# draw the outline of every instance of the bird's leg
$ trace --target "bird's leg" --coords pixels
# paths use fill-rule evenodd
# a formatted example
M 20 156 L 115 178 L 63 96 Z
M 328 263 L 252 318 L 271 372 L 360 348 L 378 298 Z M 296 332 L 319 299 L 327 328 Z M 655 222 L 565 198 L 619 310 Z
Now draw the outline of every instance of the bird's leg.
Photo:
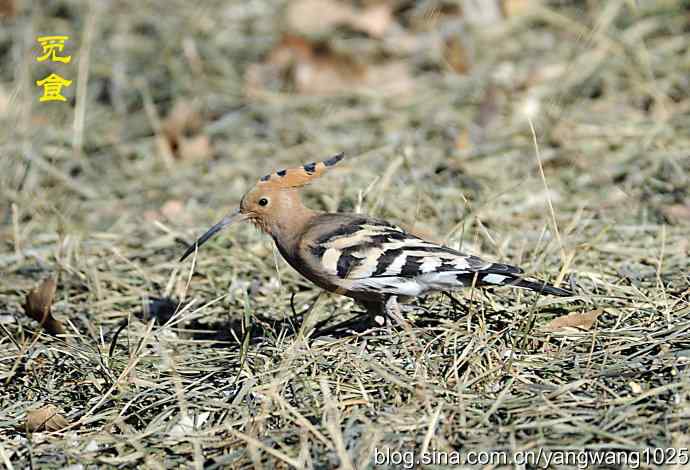
M 409 328 L 409 323 L 405 321 L 402 315 L 400 306 L 397 300 L 397 296 L 393 295 L 388 297 L 385 302 L 384 307 L 385 313 L 387 318 L 391 323 L 395 324 L 404 328 Z
M 409 328 L 409 323 L 404 320 L 398 300 L 397 296 L 390 296 L 382 301 L 370 300 L 365 301 L 361 300 L 358 301 L 366 310 L 369 317 L 375 324 L 381 327 L 385 326 L 388 327 L 396 325 L 406 328 Z
M 425 309 L 424 305 L 414 305 L 410 303 L 413 299 L 412 297 L 402 296 L 397 296 L 397 302 L 399 306 L 400 311 L 404 314 L 409 312 L 413 313 L 419 311 L 420 308 Z
M 453 313 L 457 316 L 458 312 L 456 307 L 464 308 L 464 306 L 448 291 L 443 291 L 443 295 L 444 293 L 451 301 L 451 302 L 453 309 Z
M 385 314 L 385 310 L 383 302 L 379 301 L 366 300 L 358 300 L 358 303 L 366 309 L 366 313 L 371 320 L 379 326 L 384 326 L 386 323 Z

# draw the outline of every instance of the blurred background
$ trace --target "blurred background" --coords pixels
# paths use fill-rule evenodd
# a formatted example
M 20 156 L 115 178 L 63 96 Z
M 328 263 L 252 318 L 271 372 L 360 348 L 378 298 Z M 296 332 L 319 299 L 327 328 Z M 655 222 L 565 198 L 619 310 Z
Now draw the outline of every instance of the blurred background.
M 16 204 L 22 232 L 21 247 L 39 249 L 35 230 L 84 234 L 102 230 L 122 234 L 117 225 L 135 224 L 137 230 L 153 230 L 155 220 L 190 235 L 190 225 L 203 225 L 234 204 L 259 175 L 286 165 L 294 165 L 342 151 L 354 159 L 348 174 L 322 190 L 322 207 L 353 209 L 361 192 L 369 209 L 423 225 L 443 236 L 471 210 L 487 209 L 487 224 L 501 224 L 503 234 L 518 233 L 508 225 L 515 212 L 543 226 L 546 195 L 562 210 L 588 209 L 602 215 L 613 209 L 636 220 L 676 222 L 687 217 L 686 160 L 679 158 L 687 148 L 688 14 L 683 1 L 540 2 L 410 1 L 180 2 L 88 2 L 68 1 L 32 2 L 5 0 L 2 4 L 2 86 L 4 223 L 11 221 L 9 204 Z M 35 61 L 41 50 L 38 35 L 68 34 L 65 51 L 74 58 L 67 64 Z M 63 91 L 69 102 L 38 103 L 42 90 L 34 83 L 55 70 L 74 82 Z M 538 172 L 529 119 L 534 125 L 550 190 L 545 189 Z
M 627 299 L 599 318 L 599 326 L 642 332 L 688 320 L 675 310 L 687 304 L 690 213 L 690 3 L 682 0 L 489 0 L 434 0 L 154 1 L 0 0 L 0 322 L 3 326 L 2 401 L 5 423 L 20 422 L 27 406 L 48 401 L 59 404 L 70 422 L 89 427 L 118 421 L 123 436 L 161 425 L 168 432 L 181 422 L 165 411 L 169 405 L 189 417 L 202 408 L 205 422 L 220 426 L 247 417 L 243 400 L 271 381 L 257 373 L 298 367 L 285 331 L 300 325 L 275 323 L 291 316 L 290 297 L 295 292 L 300 315 L 319 293 L 281 261 L 271 242 L 250 226 L 237 226 L 201 249 L 194 272 L 176 259 L 200 233 L 234 207 L 262 174 L 346 152 L 344 164 L 305 191 L 308 206 L 325 211 L 356 211 L 391 220 L 420 235 L 487 258 L 519 264 L 529 272 L 581 291 L 589 307 L 545 298 L 530 321 L 593 308 L 589 294 Z M 434 444 L 452 446 L 460 425 L 465 444 L 481 447 L 533 442 L 531 432 L 499 431 L 498 424 L 549 418 L 548 409 L 532 414 L 518 402 L 497 421 L 491 416 L 466 429 L 467 404 L 440 390 L 455 389 L 447 368 L 462 367 L 479 415 L 486 413 L 508 374 L 490 365 L 515 343 L 510 336 L 494 341 L 478 336 L 464 319 L 461 340 L 478 360 L 422 361 L 430 377 L 447 377 L 421 399 L 406 391 L 401 399 L 388 379 L 375 405 L 344 407 L 340 412 L 365 415 L 368 425 L 343 435 L 355 463 L 372 439 L 421 443 L 428 424 L 410 424 L 433 396 L 444 396 L 450 411 Z M 58 277 L 53 312 L 83 344 L 79 353 L 57 341 L 54 349 L 37 347 L 31 332 L 37 323 L 22 314 L 25 294 L 47 276 Z M 481 334 L 521 323 L 529 297 L 503 290 L 485 302 L 503 323 L 481 317 Z M 640 417 L 625 444 L 672 444 L 677 438 L 652 411 L 625 408 Z M 172 327 L 158 332 L 161 344 L 147 353 L 162 359 L 163 367 L 143 361 L 135 378 L 128 362 L 151 317 L 163 324 L 173 317 Z M 312 390 L 297 388 L 251 412 L 271 414 L 287 400 L 318 425 L 321 405 L 295 398 L 318 393 L 319 381 Z M 355 353 L 344 347 L 340 354 L 325 354 L 313 365 L 331 385 L 352 379 L 333 365 Z M 540 439 L 541 445 L 569 443 L 568 433 L 584 437 L 581 442 L 607 443 L 612 439 L 577 426 Z M 44 52 L 39 36 L 68 35 L 60 55 L 72 57 L 69 63 L 37 60 Z M 312 311 L 316 316 L 347 315 L 354 307 L 348 299 L 321 296 Z M 54 73 L 72 82 L 61 90 L 67 101 L 40 102 L 44 89 L 35 83 Z M 212 428 L 192 446 L 175 450 L 200 462 L 199 452 L 220 435 L 241 446 L 248 441 Z M 591 337 L 574 346 L 570 356 L 546 361 L 582 378 L 580 363 L 567 362 L 593 346 Z M 48 443 L 36 459 L 64 463 L 96 455 L 88 440 L 78 439 L 71 458 L 51 460 Z M 300 446 L 299 426 L 287 421 L 272 423 L 288 444 Z M 313 458 L 342 463 L 344 456 L 316 438 Z M 205 373 L 222 368 L 225 374 L 212 391 L 199 386 Z M 23 439 L 12 434 L 11 455 L 20 463 L 28 460 Z M 250 355 L 243 340 L 250 310 L 257 322 Z M 214 461 L 229 463 L 267 458 L 258 448 L 234 460 L 226 455 Z M 45 366 L 26 366 L 27 350 L 48 358 Z M 121 374 L 129 378 L 118 399 L 108 391 Z M 79 371 L 85 360 L 104 373 L 96 380 Z M 610 389 L 628 388 L 628 379 L 606 375 Z M 429 306 L 447 316 L 451 305 L 439 297 Z M 136 417 L 117 407 L 138 396 Z M 235 400 L 234 386 L 245 395 L 220 410 L 213 400 Z M 186 384 L 187 402 L 179 401 L 172 384 Z M 598 428 L 608 418 L 595 414 L 581 419 Z M 99 436 L 99 446 L 117 446 L 121 438 Z M 221 351 L 191 340 L 229 342 Z M 384 364 L 402 364 L 410 358 L 393 355 Z M 131 462 L 162 461 L 152 453 Z M 382 425 L 391 429 L 391 436 L 374 434 Z M 241 431 L 260 439 L 265 430 Z M 128 320 L 129 326 L 118 340 L 116 332 Z M 538 372 L 519 383 L 538 382 Z M 191 325 L 205 335 L 189 336 Z M 150 432 L 152 448 L 162 443 Z M 148 402 L 136 387 L 148 388 Z M 210 364 L 195 370 L 191 362 Z M 641 361 L 630 368 L 652 367 Z

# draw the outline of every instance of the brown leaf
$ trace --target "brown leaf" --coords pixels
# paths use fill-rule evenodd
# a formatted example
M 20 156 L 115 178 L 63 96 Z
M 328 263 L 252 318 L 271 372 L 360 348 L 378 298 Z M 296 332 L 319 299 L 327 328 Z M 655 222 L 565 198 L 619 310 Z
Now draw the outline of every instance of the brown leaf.
M 523 15 L 529 12 L 530 8 L 534 7 L 539 5 L 540 0 L 502 0 L 502 8 L 504 15 L 508 18 Z
M 0 0 L 0 17 L 14 17 L 16 14 L 16 0 Z
M 180 159 L 194 161 L 206 160 L 212 156 L 212 149 L 210 140 L 208 136 L 203 134 L 200 134 L 189 138 L 185 137 L 181 138 L 178 143 L 178 153 Z
M 628 384 L 631 389 L 632 393 L 637 395 L 641 394 L 643 392 L 643 388 L 642 387 L 639 383 L 634 381 L 630 381 Z
M 246 92 L 249 96 L 260 97 L 266 90 L 293 91 L 308 95 L 336 95 L 358 90 L 373 91 L 387 95 L 403 94 L 411 91 L 415 86 L 407 64 L 402 62 L 390 62 L 368 66 L 345 54 L 335 52 L 325 43 L 311 42 L 304 38 L 287 34 L 271 52 L 263 64 L 255 64 L 249 67 L 245 76 Z
M 190 101 L 186 100 L 177 100 L 165 119 L 162 124 L 162 130 L 170 140 L 175 139 L 189 131 L 196 132 L 201 126 L 201 118 L 198 112 Z
M 556 318 L 548 322 L 542 329 L 544 332 L 552 332 L 583 331 L 587 331 L 591 329 L 598 317 L 603 311 L 602 309 L 598 309 L 592 311 L 580 313 L 578 312 L 574 312 L 567 315 Z
M 184 209 L 184 204 L 178 200 L 172 199 L 163 204 L 161 208 L 161 213 L 167 218 L 172 220 L 176 219 L 183 213 Z
M 290 2 L 286 14 L 286 21 L 289 29 L 296 33 L 304 35 L 324 35 L 339 26 L 348 26 L 354 30 L 363 32 L 373 37 L 380 38 L 393 23 L 392 6 L 387 3 L 376 4 L 362 9 L 355 8 L 343 2 L 332 0 L 298 0 Z
M 316 57 L 312 60 L 298 63 L 294 71 L 293 79 L 297 91 L 304 94 L 327 95 L 342 93 L 364 83 L 366 79 L 366 67 L 360 65 L 346 57 L 333 55 Z
M 148 222 L 153 222 L 165 220 L 172 221 L 179 223 L 188 222 L 190 217 L 189 213 L 185 211 L 185 207 L 182 201 L 175 199 L 169 199 L 157 210 L 151 209 L 144 211 L 143 218 Z
M 291 55 L 290 61 L 293 65 L 291 78 L 297 91 L 304 94 L 327 95 L 341 93 L 345 90 L 365 81 L 367 71 L 365 65 L 358 63 L 350 57 L 333 51 L 325 44 L 313 44 L 301 38 L 295 37 L 287 37 L 279 51 L 272 58 L 274 64 L 280 64 L 284 57 Z
M 58 431 L 68 426 L 69 422 L 59 413 L 58 409 L 55 405 L 49 404 L 33 410 L 30 410 L 27 414 L 25 424 L 25 429 L 27 432 L 48 431 Z
M 472 147 L 472 142 L 469 130 L 467 129 L 463 129 L 457 134 L 455 141 L 455 145 L 456 149 L 464 151 L 469 151 Z
M 353 83 L 361 83 L 364 79 L 366 67 L 360 65 L 346 56 L 334 53 L 327 45 L 319 43 L 313 43 L 301 37 L 287 34 L 268 56 L 264 64 L 256 64 L 248 69 L 246 80 L 248 94 L 258 96 L 263 90 L 279 88 L 287 91 L 291 89 L 304 94 L 328 95 L 335 94 L 351 87 Z
M 195 105 L 188 100 L 178 100 L 162 123 L 162 132 L 165 137 L 174 157 L 183 160 L 203 160 L 212 156 L 212 150 L 209 137 L 200 133 L 202 126 L 202 118 Z M 165 140 L 161 144 L 165 145 Z
M 329 31 L 339 25 L 349 23 L 355 14 L 353 8 L 340 2 L 332 0 L 297 0 L 290 3 L 286 13 L 286 19 L 288 27 L 295 32 L 308 35 L 315 34 L 321 34 Z
M 56 290 L 57 284 L 55 278 L 49 277 L 43 281 L 40 285 L 29 292 L 26 298 L 24 306 L 25 313 L 31 318 L 37 321 L 49 334 L 56 335 L 65 333 L 65 329 L 61 322 L 55 319 L 51 313 L 51 309 Z
M 669 223 L 681 224 L 690 223 L 690 204 L 672 204 L 674 205 L 665 206 L 660 209 L 662 213 Z
M 161 215 L 158 211 L 154 210 L 148 210 L 144 211 L 143 216 L 144 220 L 148 222 L 154 222 L 160 220 L 161 216 Z
M 459 74 L 466 74 L 471 66 L 470 56 L 467 49 L 458 35 L 453 35 L 448 37 L 444 40 L 443 55 L 445 63 L 455 72 Z
M 394 19 L 391 5 L 388 3 L 380 3 L 368 7 L 357 14 L 350 20 L 350 24 L 354 29 L 362 31 L 372 37 L 377 38 L 383 37 L 386 32 L 394 22 Z

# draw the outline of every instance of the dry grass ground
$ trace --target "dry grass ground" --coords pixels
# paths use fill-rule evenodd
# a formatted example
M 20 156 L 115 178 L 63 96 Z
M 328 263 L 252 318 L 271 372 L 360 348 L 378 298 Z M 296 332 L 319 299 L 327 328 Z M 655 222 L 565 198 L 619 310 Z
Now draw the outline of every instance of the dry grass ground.
M 373 449 L 424 450 L 590 450 L 689 447 L 690 379 L 689 231 L 690 227 L 690 11 L 683 1 L 550 2 L 481 29 L 463 23 L 452 2 L 396 2 L 394 29 L 378 36 L 340 25 L 325 34 L 330 46 L 371 66 L 393 60 L 407 66 L 400 92 L 387 94 L 381 82 L 368 91 L 344 89 L 320 96 L 270 76 L 249 94 L 245 76 L 273 49 L 286 29 L 285 5 L 268 1 L 76 2 L 18 2 L 16 15 L 0 21 L 0 466 L 56 468 L 68 465 L 231 468 L 246 467 L 365 468 L 373 465 Z M 544 297 L 506 289 L 457 293 L 457 304 L 440 294 L 419 301 L 413 329 L 334 334 L 323 328 L 355 315 L 359 308 L 346 298 L 322 295 L 281 261 L 271 241 L 248 226 L 238 226 L 205 246 L 193 264 L 176 262 L 187 244 L 234 205 L 259 176 L 281 167 L 322 159 L 340 150 L 352 158 L 305 192 L 310 206 L 326 210 L 359 211 L 387 218 L 466 251 L 521 265 L 528 272 L 575 288 L 576 299 Z M 22 308 L 27 292 L 48 276 L 58 277 L 53 313 L 68 332 L 58 338 L 42 332 Z M 73 63 L 53 66 L 35 63 L 37 34 L 69 33 Z M 37 103 L 41 91 L 33 84 L 52 68 L 73 80 L 68 103 Z M 69 426 L 53 432 L 26 432 L 26 412 L 48 404 L 55 404 Z M 553 317 L 599 311 L 592 328 L 544 330 Z M 180 131 L 166 117 L 176 105 L 186 123 Z

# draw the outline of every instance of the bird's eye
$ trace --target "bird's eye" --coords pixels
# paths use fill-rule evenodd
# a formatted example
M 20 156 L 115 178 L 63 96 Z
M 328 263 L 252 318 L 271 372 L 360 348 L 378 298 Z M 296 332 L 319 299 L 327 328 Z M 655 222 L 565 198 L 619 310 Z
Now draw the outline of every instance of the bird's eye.
M 259 205 L 262 206 L 267 206 L 269 202 L 267 198 L 261 198 L 258 202 Z

